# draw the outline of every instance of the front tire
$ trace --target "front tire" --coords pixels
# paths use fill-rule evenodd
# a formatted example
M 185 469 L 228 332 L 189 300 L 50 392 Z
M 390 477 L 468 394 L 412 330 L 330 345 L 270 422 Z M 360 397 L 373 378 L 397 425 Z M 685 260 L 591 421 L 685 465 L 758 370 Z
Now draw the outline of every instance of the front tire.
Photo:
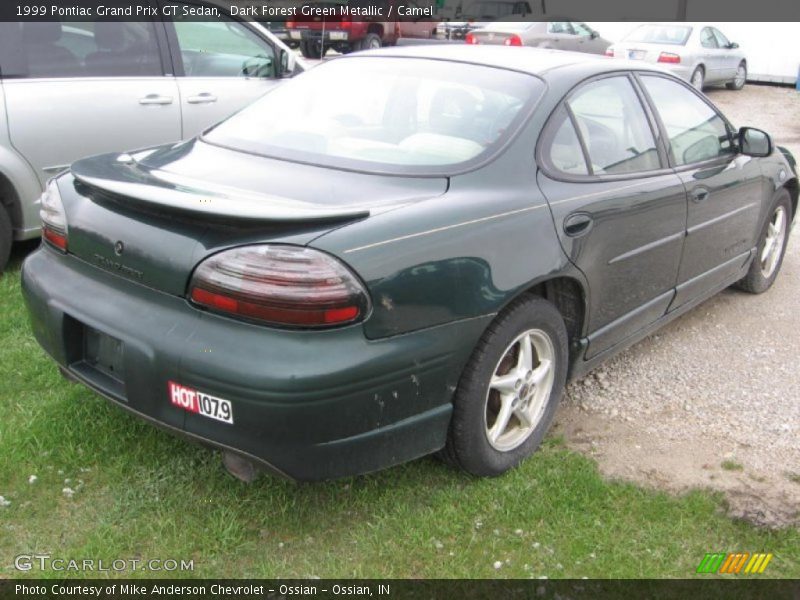
M 4 206 L 0 203 L 0 274 L 4 271 L 9 259 L 12 243 L 12 226 L 9 214 Z
M 726 88 L 733 90 L 741 90 L 745 86 L 747 75 L 747 69 L 746 64 L 743 60 L 740 64 L 737 69 L 737 73 L 733 81 L 726 83 Z
M 792 205 L 790 195 L 786 189 L 781 189 L 776 195 L 770 210 L 769 216 L 760 236 L 756 254 L 745 277 L 734 285 L 739 288 L 750 293 L 759 294 L 768 290 L 773 284 L 780 270 L 788 241 L 789 229 L 792 219 Z
M 566 381 L 568 357 L 568 339 L 563 319 L 557 309 L 549 302 L 539 297 L 526 295 L 513 303 L 498 316 L 481 338 L 463 372 L 455 395 L 453 412 L 446 446 L 441 455 L 447 462 L 475 476 L 498 476 L 516 466 L 538 448 L 552 420 Z

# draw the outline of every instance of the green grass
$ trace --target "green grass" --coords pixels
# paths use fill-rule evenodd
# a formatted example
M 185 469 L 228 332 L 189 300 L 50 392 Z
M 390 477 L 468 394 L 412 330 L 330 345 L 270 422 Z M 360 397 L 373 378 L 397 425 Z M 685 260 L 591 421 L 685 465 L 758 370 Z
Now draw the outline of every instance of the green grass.
M 720 497 L 697 491 L 680 498 L 602 479 L 592 461 L 565 449 L 558 438 L 550 438 L 540 452 L 518 469 L 497 480 L 478 480 L 461 475 L 430 458 L 370 476 L 322 484 L 298 485 L 266 476 L 248 487 L 224 473 L 216 453 L 168 435 L 118 410 L 82 387 L 63 380 L 30 335 L 19 286 L 19 253 L 13 266 L 0 280 L 0 492 L 12 505 L 0 509 L 0 577 L 21 575 L 12 569 L 13 557 L 22 553 L 48 553 L 56 557 L 105 559 L 194 559 L 195 571 L 184 576 L 219 577 L 541 577 L 691 577 L 706 552 L 763 551 L 776 553 L 765 576 L 800 577 L 800 533 L 795 529 L 763 531 L 723 516 Z M 67 486 L 77 490 L 70 499 L 61 492 Z M 152 576 L 139 570 L 126 576 Z
M 720 466 L 723 470 L 732 471 L 741 471 L 744 469 L 743 465 L 733 460 L 727 460 L 723 461 Z

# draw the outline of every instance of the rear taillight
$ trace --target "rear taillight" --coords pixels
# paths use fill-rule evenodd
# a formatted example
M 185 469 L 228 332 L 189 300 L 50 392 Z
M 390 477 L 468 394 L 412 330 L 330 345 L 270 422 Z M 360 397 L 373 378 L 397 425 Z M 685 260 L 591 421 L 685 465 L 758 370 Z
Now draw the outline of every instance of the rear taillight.
M 612 57 L 614 56 L 614 51 L 613 47 L 608 47 L 605 51 L 605 56 Z
M 66 252 L 68 244 L 68 237 L 66 217 L 58 187 L 55 180 L 51 180 L 48 184 L 44 193 L 41 198 L 41 203 L 40 216 L 42 223 L 42 236 L 44 240 L 62 251 Z
M 504 44 L 508 46 L 523 46 L 522 41 L 520 37 L 515 34 L 505 39 Z
M 189 297 L 195 304 L 217 311 L 280 326 L 307 327 L 321 327 L 347 324 L 363 319 L 368 312 L 368 295 L 358 278 L 343 264 L 331 256 L 309 248 L 281 245 L 253 245 L 224 251 L 205 260 L 196 269 L 189 287 Z
M 475 35 L 471 33 L 467 33 L 465 37 L 465 43 L 474 45 L 480 43 Z
M 677 54 L 665 52 L 661 52 L 658 58 L 658 63 L 665 63 L 676 64 L 681 62 L 681 57 Z

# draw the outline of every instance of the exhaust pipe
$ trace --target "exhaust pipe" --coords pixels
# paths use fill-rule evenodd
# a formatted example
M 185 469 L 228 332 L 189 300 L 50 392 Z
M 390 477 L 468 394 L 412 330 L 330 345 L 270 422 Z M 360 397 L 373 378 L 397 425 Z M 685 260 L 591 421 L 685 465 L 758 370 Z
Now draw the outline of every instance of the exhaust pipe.
M 260 469 L 255 462 L 230 451 L 223 451 L 222 463 L 228 473 L 241 481 L 249 484 L 256 480 L 260 473 Z

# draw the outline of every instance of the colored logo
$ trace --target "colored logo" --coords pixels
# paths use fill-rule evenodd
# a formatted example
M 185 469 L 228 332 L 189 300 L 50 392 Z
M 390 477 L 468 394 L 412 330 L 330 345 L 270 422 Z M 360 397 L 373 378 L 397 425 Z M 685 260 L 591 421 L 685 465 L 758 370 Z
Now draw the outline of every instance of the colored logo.
M 759 574 L 764 572 L 767 566 L 773 557 L 773 553 L 748 553 L 707 553 L 697 568 L 696 572 L 707 574 L 711 573 L 728 574 Z

